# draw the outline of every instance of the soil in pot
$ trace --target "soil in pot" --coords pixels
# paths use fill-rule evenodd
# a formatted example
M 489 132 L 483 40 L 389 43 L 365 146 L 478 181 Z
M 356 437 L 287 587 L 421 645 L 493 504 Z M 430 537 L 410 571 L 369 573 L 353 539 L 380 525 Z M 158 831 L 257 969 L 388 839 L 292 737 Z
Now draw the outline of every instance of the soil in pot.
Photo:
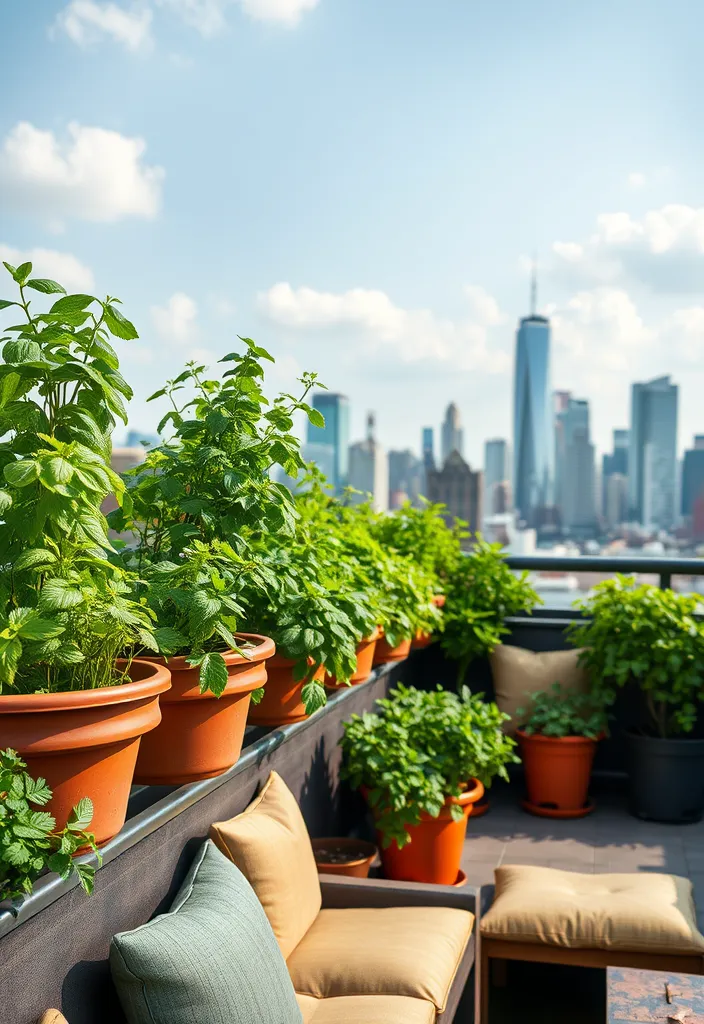
M 357 647 L 357 667 L 349 682 L 350 686 L 359 685 L 367 681 L 372 672 L 376 648 L 380 632 L 376 630 L 371 636 L 362 640 Z M 334 676 L 327 676 L 325 683 L 326 687 L 333 689 L 346 688 L 348 684 L 338 682 Z
M 403 660 L 408 657 L 411 647 L 411 640 L 409 639 L 403 641 L 394 647 L 390 645 L 385 636 L 382 636 L 377 643 L 373 661 L 374 666 Z
M 639 818 L 665 823 L 682 824 L 700 821 L 704 813 L 704 739 L 663 739 L 626 732 L 628 774 L 629 778 L 629 807 L 632 814 Z
M 355 838 L 321 838 L 311 840 L 318 871 L 322 873 L 343 875 L 362 878 L 368 877 L 371 866 L 377 854 L 377 850 L 374 844 Z
M 597 740 L 582 736 L 552 737 L 537 734 L 529 735 L 519 729 L 516 733 L 520 746 L 525 775 L 527 799 L 523 804 L 523 808 L 536 815 L 545 817 L 578 818 L 593 810 L 593 804 L 588 803 L 588 789 Z
M 161 720 L 159 700 L 170 688 L 170 672 L 163 666 L 135 658 L 129 668 L 130 682 L 115 686 L 61 693 L 0 696 L 0 748 L 12 747 L 23 757 L 32 776 L 45 778 L 54 794 L 47 808 L 56 819 L 58 828 L 63 828 L 74 806 L 85 796 L 93 801 L 94 813 L 90 828 L 99 844 L 105 843 L 119 832 L 124 823 L 141 737 L 156 730 Z
M 162 722 L 141 746 L 135 776 L 137 783 L 156 785 L 177 785 L 214 777 L 227 770 L 235 764 L 240 755 L 252 691 L 264 685 L 267 679 L 266 660 L 275 654 L 275 644 L 270 638 L 254 634 L 238 634 L 238 640 L 251 644 L 248 658 L 230 651 L 223 655 L 228 669 L 228 685 L 219 699 L 209 692 L 201 694 L 199 684 L 199 669 L 189 665 L 184 657 L 168 658 L 172 687 L 162 705 Z M 160 664 L 164 659 L 153 659 Z
M 396 880 L 452 885 L 457 882 L 460 870 L 460 864 L 467 827 L 467 822 L 474 804 L 484 793 L 484 786 L 475 778 L 460 798 L 448 798 L 438 818 L 423 814 L 419 824 L 407 828 L 412 840 L 400 849 L 394 841 L 389 847 L 384 848 L 379 837 L 380 854 L 385 877 Z M 459 821 L 452 820 L 450 809 L 451 803 L 459 803 L 465 812 Z
M 261 726 L 280 726 L 301 721 L 308 717 L 302 698 L 303 682 L 294 680 L 293 675 L 294 661 L 275 655 L 266 662 L 267 679 L 263 698 L 259 704 L 250 704 L 248 719 L 249 724 Z M 321 665 L 313 677 L 317 682 L 323 682 L 325 672 Z

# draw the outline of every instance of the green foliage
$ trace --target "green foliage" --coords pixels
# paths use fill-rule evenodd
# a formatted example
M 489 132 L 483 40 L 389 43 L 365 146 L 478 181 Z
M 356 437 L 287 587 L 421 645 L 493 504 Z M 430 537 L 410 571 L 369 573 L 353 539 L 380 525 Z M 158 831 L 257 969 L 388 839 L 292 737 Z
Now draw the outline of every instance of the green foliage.
M 435 691 L 422 691 L 400 685 L 388 698 L 377 702 L 378 712 L 352 716 L 344 725 L 342 778 L 348 779 L 353 789 L 365 787 L 385 847 L 394 841 L 401 847 L 410 839 L 407 828 L 418 823 L 424 812 L 435 818 L 439 815 L 446 797 L 458 797 L 472 777 L 488 777 L 491 772 L 506 777 L 506 763 L 515 759 L 512 740 L 499 733 L 503 717 L 494 706 L 485 706 L 465 689 L 460 695 L 439 688 Z M 459 806 L 452 804 L 451 813 L 458 820 L 462 813 Z M 493 734 L 489 722 L 496 721 Z
M 77 862 L 72 859 L 78 849 L 88 847 L 97 852 L 93 835 L 87 831 L 93 816 L 93 804 L 88 798 L 82 799 L 74 809 L 65 828 L 59 831 L 55 831 L 55 819 L 48 812 L 36 809 L 46 806 L 53 794 L 43 778 L 34 779 L 25 771 L 26 765 L 13 749 L 0 750 L 0 900 L 17 900 L 32 891 L 34 881 L 46 870 L 57 872 L 64 879 L 74 871 L 86 893 L 92 892 L 95 867 Z
M 270 405 L 263 391 L 264 363 L 274 359 L 250 339 L 242 339 L 244 352 L 227 354 L 220 362 L 228 366 L 221 381 L 208 378 L 205 367 L 192 363 L 150 399 L 168 398 L 172 406 L 159 425 L 159 431 L 172 430 L 172 436 L 148 452 L 144 463 L 124 475 L 129 499 L 108 518 L 115 530 L 131 532 L 137 537 L 136 551 L 124 553 L 125 563 L 145 581 L 144 599 L 156 618 L 155 637 L 164 656 L 187 655 L 191 664 L 199 665 L 201 690 L 221 694 L 227 682 L 222 652 L 239 649 L 234 633 L 245 610 L 242 601 L 243 588 L 261 606 L 264 591 L 277 591 L 276 563 L 269 565 L 268 553 L 295 535 L 297 513 L 288 488 L 272 480 L 271 472 L 277 464 L 294 476 L 303 467 L 298 440 L 292 432 L 294 415 L 301 410 L 314 422 L 321 416 L 304 401 L 317 375 L 303 374 L 301 398 L 282 394 Z
M 583 737 L 598 739 L 608 733 L 608 716 L 602 699 L 599 695 L 590 693 L 580 694 L 571 694 L 563 691 L 560 682 L 555 682 L 550 690 L 531 694 L 531 706 L 527 709 L 520 708 L 517 712 L 518 717 L 526 723 L 522 730 L 528 735 L 539 734 L 551 737 Z
M 472 695 L 468 687 L 462 687 L 461 694 L 464 714 L 471 724 L 475 742 L 475 760 L 470 774 L 480 780 L 487 790 L 498 776 L 508 782 L 507 764 L 521 762 L 515 752 L 516 742 L 502 730 L 504 723 L 510 720 L 510 716 L 500 711 L 495 702 L 485 702 L 480 694 Z
M 608 706 L 614 702 L 618 690 L 628 686 L 638 687 L 643 695 L 645 706 L 644 722 L 634 724 L 661 738 L 691 733 L 696 723 L 699 703 L 704 697 L 704 623 L 697 616 L 699 598 L 645 584 L 637 585 L 635 578 L 620 575 L 598 584 L 589 596 L 576 604 L 588 618 L 569 624 L 568 634 L 572 643 L 583 649 L 579 661 L 589 670 L 593 690 Z
M 434 588 L 436 593 L 444 593 L 446 585 L 461 555 L 461 541 L 469 535 L 461 521 L 455 520 L 454 527 L 449 527 L 444 519 L 445 505 L 432 504 L 423 499 L 423 505 L 418 508 L 407 502 L 398 510 L 388 515 L 378 517 L 374 525 L 374 535 L 386 549 L 393 549 L 399 554 L 411 559 L 435 580 Z
M 508 567 L 500 544 L 489 544 L 477 535 L 476 544 L 468 554 L 458 559 L 447 586 L 447 602 L 444 612 L 444 630 L 441 641 L 442 647 L 450 657 L 458 662 L 458 683 L 463 683 L 469 663 L 476 658 L 491 653 L 509 631 L 505 623 L 506 618 L 524 612 L 529 612 L 542 601 L 529 582 L 528 573 L 514 574 Z
M 149 612 L 130 598 L 132 579 L 119 565 L 112 564 L 106 523 L 99 506 L 110 491 L 123 501 L 123 482 L 110 468 L 111 434 L 117 418 L 126 420 L 124 401 L 132 392 L 120 374 L 117 356 L 109 341 L 111 335 L 125 340 L 136 337 L 136 330 L 117 308 L 118 299 L 109 297 L 102 301 L 88 295 L 67 295 L 58 283 L 31 277 L 31 263 L 15 268 L 5 264 L 19 291 L 19 299 L 0 302 L 3 309 L 16 308 L 25 321 L 6 328 L 0 370 L 0 518 L 0 693 L 81 689 L 114 684 L 123 680 L 113 662 L 127 645 L 155 646 Z M 34 312 L 30 299 L 32 291 L 45 295 L 62 295 L 46 312 Z

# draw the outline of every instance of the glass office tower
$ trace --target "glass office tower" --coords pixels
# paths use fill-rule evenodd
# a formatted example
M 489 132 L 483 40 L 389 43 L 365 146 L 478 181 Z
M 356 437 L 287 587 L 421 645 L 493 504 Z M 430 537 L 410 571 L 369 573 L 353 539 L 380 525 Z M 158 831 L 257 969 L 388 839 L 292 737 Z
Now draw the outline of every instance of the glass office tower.
M 309 444 L 326 445 L 333 449 L 331 462 L 333 471 L 329 479 L 337 494 L 346 486 L 348 477 L 348 458 L 350 438 L 349 413 L 349 405 L 347 397 L 341 394 L 326 392 L 317 392 L 313 395 L 312 406 L 321 413 L 325 420 L 325 428 L 318 428 L 309 422 L 307 440 Z
M 513 476 L 514 504 L 519 516 L 531 525 L 539 523 L 543 511 L 554 507 L 554 456 L 555 452 L 554 419 L 550 373 L 550 324 L 547 318 L 535 315 L 521 319 L 517 333 L 514 390 L 514 472 Z
M 629 509 L 630 516 L 641 524 L 666 528 L 673 527 L 676 517 L 678 386 L 672 383 L 669 375 L 644 383 L 633 383 L 632 388 L 630 443 L 628 462 Z

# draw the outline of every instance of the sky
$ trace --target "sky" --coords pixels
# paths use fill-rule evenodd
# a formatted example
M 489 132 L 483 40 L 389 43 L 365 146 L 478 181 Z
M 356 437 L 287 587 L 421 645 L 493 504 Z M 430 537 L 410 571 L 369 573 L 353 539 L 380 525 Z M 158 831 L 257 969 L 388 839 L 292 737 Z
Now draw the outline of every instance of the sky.
M 680 450 L 704 429 L 704 140 L 702 109 L 704 7 L 695 0 L 502 0 L 62 0 L 0 1 L 5 88 L 0 110 L 0 259 L 32 258 L 38 271 L 74 290 L 119 296 L 141 339 L 120 345 L 123 373 L 135 390 L 129 419 L 136 430 L 153 430 L 161 412 L 145 398 L 192 358 L 211 364 L 235 347 L 237 335 L 251 336 L 277 356 L 268 389 L 291 391 L 303 369 L 315 371 L 326 385 L 351 399 L 353 439 L 362 437 L 367 411 L 375 411 L 379 441 L 390 447 L 419 449 L 421 427 L 439 425 L 450 400 L 460 407 L 469 462 L 481 466 L 485 438 L 510 436 L 516 321 L 528 313 L 531 260 L 538 258 L 539 311 L 552 318 L 552 385 L 590 400 L 593 438 L 599 450 L 609 450 L 611 429 L 628 425 L 631 382 L 670 373 L 680 386 Z

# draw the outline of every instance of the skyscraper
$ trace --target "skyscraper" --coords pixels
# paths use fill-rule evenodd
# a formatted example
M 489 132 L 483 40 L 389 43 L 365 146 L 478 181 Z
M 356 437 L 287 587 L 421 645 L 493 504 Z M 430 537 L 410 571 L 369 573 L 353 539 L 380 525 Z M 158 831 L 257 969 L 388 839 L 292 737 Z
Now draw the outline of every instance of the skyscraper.
M 532 525 L 544 518 L 544 511 L 554 505 L 554 417 L 550 373 L 550 350 L 551 336 L 549 319 L 535 314 L 536 288 L 534 275 L 532 293 L 532 311 L 530 316 L 521 319 L 517 333 L 514 388 L 514 450 L 513 500 L 520 517 Z
M 593 529 L 596 520 L 594 448 L 590 438 L 589 407 L 587 400 L 576 399 L 567 393 L 560 393 L 559 411 L 556 416 L 556 479 L 558 483 L 556 491 L 556 502 L 560 512 L 563 526 L 572 532 Z
M 633 383 L 632 388 L 630 440 L 628 463 L 629 495 L 629 515 L 641 524 L 669 528 L 675 523 L 676 501 L 678 389 L 668 375 L 643 383 Z
M 459 410 L 456 404 L 453 402 L 448 405 L 441 431 L 441 468 L 450 454 L 456 450 L 461 456 L 463 452 L 463 430 L 462 432 Z
M 416 503 L 423 489 L 424 483 L 424 469 L 422 461 L 410 450 L 389 450 L 388 455 L 389 495 L 389 508 L 398 508 L 406 498 Z
M 441 468 L 428 473 L 428 497 L 430 501 L 447 505 L 446 519 L 450 525 L 455 517 L 462 519 L 468 523 L 471 531 L 475 532 L 480 528 L 482 511 L 482 473 L 473 471 L 455 448 L 449 455 Z
M 338 494 L 346 485 L 348 474 L 349 431 L 349 403 L 345 395 L 322 391 L 313 393 L 312 406 L 321 413 L 325 420 L 325 427 L 319 428 L 308 422 L 307 437 L 308 444 L 317 446 L 325 445 L 332 449 L 332 453 L 324 458 L 319 464 L 332 465 L 332 473 L 329 480 Z M 323 450 L 316 447 L 319 458 Z
M 432 427 L 422 427 L 422 458 L 424 466 L 426 470 L 435 468 L 434 441 L 434 431 Z
M 367 436 L 365 440 L 349 446 L 349 485 L 361 493 L 352 497 L 352 502 L 361 503 L 371 496 L 372 503 L 376 511 L 384 511 L 388 510 L 389 484 L 388 461 L 385 449 L 375 440 L 375 418 L 371 412 L 367 419 Z
M 694 513 L 695 505 L 698 499 L 704 495 L 704 436 L 699 435 L 694 437 L 694 447 L 685 451 L 683 463 L 682 476 L 681 514 L 690 520 Z
M 510 480 L 509 453 L 509 446 L 507 441 L 503 439 L 493 439 L 485 441 L 484 458 L 484 511 L 487 516 L 498 511 L 495 505 L 495 492 L 498 485 L 506 483 Z M 505 488 L 501 497 L 502 511 L 506 511 L 505 507 L 508 488 Z
M 605 453 L 602 457 L 602 477 L 603 511 L 609 520 L 607 504 L 609 485 L 609 478 L 615 473 L 626 480 L 628 476 L 628 463 L 629 431 L 625 429 L 613 429 L 613 453 Z M 619 524 L 625 520 L 625 512 L 624 517 L 618 520 Z

